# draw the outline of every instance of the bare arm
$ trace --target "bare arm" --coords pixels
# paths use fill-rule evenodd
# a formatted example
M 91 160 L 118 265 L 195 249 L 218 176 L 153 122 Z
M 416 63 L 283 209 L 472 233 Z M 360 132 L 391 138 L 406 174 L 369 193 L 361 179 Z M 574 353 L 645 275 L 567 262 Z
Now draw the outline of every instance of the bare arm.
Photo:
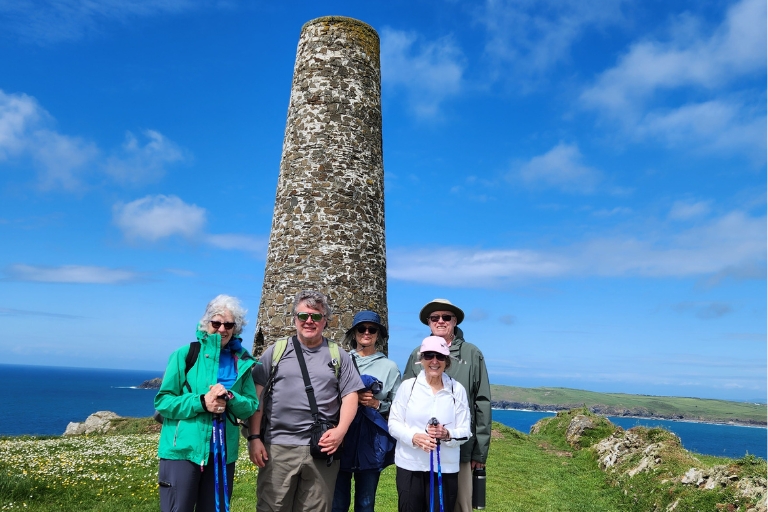
M 268 459 L 268 455 L 261 438 L 255 438 L 247 442 L 250 460 L 260 468 L 264 467 Z M 260 385 L 256 385 L 256 392 L 259 397 L 259 409 L 249 418 L 249 431 L 251 435 L 264 434 L 260 431 L 263 412 L 263 391 L 264 387 Z
M 339 423 L 336 427 L 325 432 L 319 443 L 324 453 L 333 454 L 339 447 L 343 441 L 348 429 L 356 414 L 358 403 L 358 396 L 356 392 L 352 392 L 343 397 L 341 402 Z

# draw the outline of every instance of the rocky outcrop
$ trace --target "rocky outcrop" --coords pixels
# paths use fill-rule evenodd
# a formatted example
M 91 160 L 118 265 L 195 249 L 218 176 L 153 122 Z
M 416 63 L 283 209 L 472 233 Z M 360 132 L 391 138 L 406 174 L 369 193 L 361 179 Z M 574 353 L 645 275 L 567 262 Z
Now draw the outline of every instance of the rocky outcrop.
M 639 460 L 625 471 L 630 478 L 643 471 L 649 471 L 661 463 L 662 459 L 660 455 L 665 445 L 672 445 L 681 446 L 679 438 L 670 432 L 663 440 L 649 444 L 633 429 L 626 431 L 618 429 L 612 435 L 596 444 L 594 448 L 597 454 L 600 468 L 604 470 L 610 470 L 620 466 L 625 462 L 632 460 Z
M 570 422 L 566 432 L 566 440 L 571 447 L 578 447 L 583 433 L 587 430 L 594 429 L 596 425 L 592 418 L 584 415 L 577 415 Z
M 739 496 L 750 500 L 762 497 L 757 506 L 750 510 L 766 512 L 766 487 L 768 483 L 764 477 L 751 477 L 741 478 L 733 466 L 727 465 L 719 465 L 708 468 L 701 468 L 691 467 L 681 479 L 681 483 L 686 485 L 695 486 L 702 489 L 714 489 L 719 487 L 724 488 L 730 485 L 734 485 Z
M 111 421 L 122 418 L 115 413 L 110 411 L 100 411 L 90 415 L 83 423 L 73 422 L 69 422 L 63 435 L 78 435 L 98 433 L 105 433 L 111 429 Z
M 142 389 L 159 389 L 162 383 L 162 378 L 156 378 L 147 380 L 136 387 Z

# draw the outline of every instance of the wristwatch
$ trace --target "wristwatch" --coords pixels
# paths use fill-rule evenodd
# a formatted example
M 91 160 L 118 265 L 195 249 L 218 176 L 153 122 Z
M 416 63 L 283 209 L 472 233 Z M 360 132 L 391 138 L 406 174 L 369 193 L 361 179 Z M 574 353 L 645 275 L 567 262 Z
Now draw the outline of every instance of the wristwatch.
M 252 434 L 247 436 L 247 441 L 249 441 L 257 439 L 261 440 L 263 443 L 263 436 L 259 433 L 257 434 Z

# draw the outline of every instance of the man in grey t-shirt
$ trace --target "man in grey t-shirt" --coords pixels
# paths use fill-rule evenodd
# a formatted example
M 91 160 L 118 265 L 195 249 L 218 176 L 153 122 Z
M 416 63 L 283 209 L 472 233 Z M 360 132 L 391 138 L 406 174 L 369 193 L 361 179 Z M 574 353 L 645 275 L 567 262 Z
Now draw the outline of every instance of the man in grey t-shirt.
M 250 458 L 259 468 L 257 479 L 257 511 L 330 511 L 339 464 L 337 460 L 328 466 L 325 460 L 313 459 L 309 452 L 310 428 L 313 421 L 304 382 L 292 340 L 290 337 L 276 368 L 270 396 L 263 396 L 263 390 L 271 375 L 274 344 L 267 348 L 260 358 L 261 364 L 254 367 L 253 376 L 260 399 L 260 409 L 251 417 L 248 444 Z M 347 353 L 339 349 L 340 371 L 337 379 L 327 341 L 322 335 L 331 311 L 325 296 L 317 291 L 301 291 L 294 299 L 293 314 L 296 333 L 314 392 L 320 418 L 338 424 L 323 435 L 320 444 L 325 453 L 332 454 L 338 450 L 355 415 L 358 403 L 357 392 L 364 386 Z M 262 415 L 266 416 L 265 431 L 261 431 Z

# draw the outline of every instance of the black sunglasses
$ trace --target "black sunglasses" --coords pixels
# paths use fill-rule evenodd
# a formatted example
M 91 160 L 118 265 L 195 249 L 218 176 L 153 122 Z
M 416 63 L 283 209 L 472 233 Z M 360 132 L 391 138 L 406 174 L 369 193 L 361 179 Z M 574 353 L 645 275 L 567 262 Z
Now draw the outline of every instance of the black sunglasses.
M 311 318 L 314 322 L 318 322 L 323 318 L 323 314 L 317 313 L 300 312 L 296 314 L 296 316 L 300 321 L 304 322 Z
M 454 319 L 454 315 L 444 314 L 440 315 L 433 315 L 429 316 L 429 320 L 434 323 L 436 323 L 441 319 L 441 317 L 444 322 L 449 322 L 453 317 Z
M 370 326 L 358 326 L 356 330 L 357 330 L 357 332 L 361 334 L 365 334 L 366 332 L 371 334 L 375 334 L 378 332 L 378 328 Z
M 235 322 L 210 321 L 211 326 L 216 330 L 218 330 L 222 325 L 224 326 L 226 330 L 230 330 L 234 328 L 236 324 Z
M 429 351 L 427 352 L 423 352 L 422 355 L 422 359 L 425 360 L 431 360 L 435 358 L 439 361 L 442 362 L 446 360 L 447 356 L 447 355 L 441 353 Z

